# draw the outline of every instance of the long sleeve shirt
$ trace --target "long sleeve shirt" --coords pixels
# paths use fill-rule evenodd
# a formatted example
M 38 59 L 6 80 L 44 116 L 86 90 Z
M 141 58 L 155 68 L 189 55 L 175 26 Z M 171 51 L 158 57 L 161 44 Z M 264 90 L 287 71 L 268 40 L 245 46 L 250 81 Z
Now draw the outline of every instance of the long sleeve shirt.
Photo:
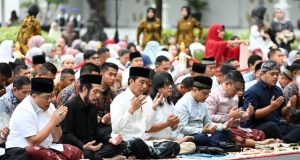
M 76 95 L 75 97 L 69 100 L 64 104 L 68 108 L 68 112 L 65 118 L 62 122 L 62 129 L 64 136 L 64 143 L 67 143 L 75 146 L 79 148 L 80 149 L 87 143 L 92 141 L 95 140 L 100 143 L 108 143 L 111 137 L 106 135 L 99 130 L 97 122 L 97 114 L 96 105 L 86 106 L 80 96 L 81 95 Z
M 187 135 L 192 135 L 202 133 L 202 129 L 206 124 L 211 123 L 211 126 L 216 125 L 215 123 L 213 123 L 211 119 L 208 111 L 207 104 L 205 103 L 198 102 L 192 97 L 191 92 L 187 92 L 177 103 L 175 106 L 175 114 L 179 116 L 180 120 L 177 130 L 173 132 L 173 137 L 176 137 L 181 138 Z M 218 126 L 216 130 L 218 131 L 222 131 L 222 124 L 216 124 L 219 125 Z
M 114 137 L 120 134 L 122 134 L 122 136 L 124 140 L 128 140 L 134 137 L 143 139 L 144 137 L 145 131 L 146 131 L 150 130 L 156 119 L 156 111 L 153 110 L 152 107 L 151 103 L 146 100 L 147 102 L 141 107 L 137 110 L 131 115 L 128 111 L 131 105 L 131 101 L 134 95 L 130 89 L 131 88 L 127 88 L 125 92 L 122 93 L 116 97 L 115 98 L 111 104 L 110 108 L 111 114 L 112 128 L 112 132 L 111 136 Z
M 11 90 L 8 92 L 0 98 L 0 123 L 2 123 L 2 127 L 10 125 L 9 124 L 9 122 L 12 115 L 14 111 L 19 103 L 12 90 Z

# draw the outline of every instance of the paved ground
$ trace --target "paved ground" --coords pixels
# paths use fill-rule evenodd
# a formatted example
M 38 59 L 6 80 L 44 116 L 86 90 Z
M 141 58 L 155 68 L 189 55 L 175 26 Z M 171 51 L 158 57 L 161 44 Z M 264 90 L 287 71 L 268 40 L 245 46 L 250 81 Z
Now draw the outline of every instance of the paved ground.
M 276 156 L 270 157 L 260 158 L 252 159 L 248 159 L 251 160 L 299 160 L 300 158 L 300 154 L 292 154 L 288 155 Z

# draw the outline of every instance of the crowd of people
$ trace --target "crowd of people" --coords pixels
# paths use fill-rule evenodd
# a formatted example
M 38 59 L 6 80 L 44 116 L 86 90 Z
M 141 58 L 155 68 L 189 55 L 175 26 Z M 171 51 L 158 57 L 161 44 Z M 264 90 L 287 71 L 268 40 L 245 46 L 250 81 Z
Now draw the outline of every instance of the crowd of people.
M 143 19 L 138 27 L 137 40 L 143 31 L 143 41 L 141 46 L 129 43 L 127 39 L 117 42 L 113 39 L 109 39 L 102 45 L 96 41 L 85 42 L 80 39 L 69 38 L 63 34 L 76 35 L 72 27 L 72 22 L 66 23 L 69 19 L 65 7 L 57 18 L 58 22 L 51 25 L 50 33 L 57 38 L 55 44 L 45 43 L 45 39 L 41 36 L 38 21 L 35 17 L 38 13 L 38 6 L 31 6 L 28 11 L 29 15 L 22 21 L 18 38 L 24 58 L 13 57 L 18 48 L 14 48 L 11 40 L 2 41 L 0 48 L 0 123 L 1 133 L 0 139 L 1 159 L 25 160 L 58 159 L 70 160 L 85 159 L 95 160 L 102 159 L 158 159 L 173 158 L 180 154 L 195 153 L 198 146 L 221 147 L 227 143 L 239 144 L 243 147 L 254 147 L 258 144 L 287 143 L 298 143 L 300 139 L 300 96 L 299 91 L 300 77 L 300 52 L 296 50 L 291 51 L 289 44 L 294 38 L 291 22 L 286 19 L 284 9 L 280 8 L 276 9 L 276 16 L 270 28 L 263 23 L 263 15 L 266 9 L 262 7 L 254 8 L 250 22 L 250 43 L 235 36 L 231 40 L 223 41 L 225 26 L 220 24 L 212 24 L 208 32 L 205 46 L 198 43 L 203 27 L 196 19 L 190 16 L 190 8 L 186 6 L 182 7 L 182 17 L 178 22 L 177 43 L 166 46 L 160 45 L 161 23 L 155 16 L 155 8 L 147 9 L 147 18 Z M 199 62 L 191 58 L 186 61 L 178 60 L 178 55 L 183 54 L 194 58 L 201 49 L 204 55 Z M 194 37 L 193 32 L 194 26 L 200 29 L 199 35 Z M 262 46 L 266 40 L 273 42 L 272 46 Z M 242 61 L 247 61 L 248 69 L 242 68 Z M 186 63 L 186 69 L 180 67 L 182 63 Z M 60 29 L 64 30 L 61 37 Z M 72 12 L 79 12 L 74 8 Z M 274 34 L 274 41 L 270 38 Z

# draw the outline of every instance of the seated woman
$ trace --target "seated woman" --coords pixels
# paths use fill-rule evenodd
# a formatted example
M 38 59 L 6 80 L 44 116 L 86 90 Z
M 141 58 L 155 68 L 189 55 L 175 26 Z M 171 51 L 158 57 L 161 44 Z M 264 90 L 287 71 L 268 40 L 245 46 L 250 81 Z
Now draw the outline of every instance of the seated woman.
M 153 140 L 157 141 L 162 140 L 166 140 L 177 141 L 180 145 L 184 145 L 184 146 L 188 145 L 189 147 L 189 152 L 184 151 L 183 153 L 182 150 L 181 150 L 180 154 L 183 154 L 194 153 L 196 148 L 194 143 L 190 142 L 195 138 L 192 136 L 186 136 L 182 138 L 173 138 L 172 135 L 172 131 L 176 130 L 180 121 L 179 117 L 174 115 L 175 113 L 174 106 L 172 102 L 170 97 L 172 94 L 172 88 L 173 80 L 170 74 L 166 72 L 162 72 L 155 74 L 150 92 L 149 96 L 147 97 L 147 101 L 151 103 L 158 93 L 163 95 L 163 99 L 164 98 L 162 102 L 157 109 L 156 119 L 150 130 L 146 132 L 145 136 L 144 136 L 146 140 Z M 181 146 L 181 149 L 185 148 Z

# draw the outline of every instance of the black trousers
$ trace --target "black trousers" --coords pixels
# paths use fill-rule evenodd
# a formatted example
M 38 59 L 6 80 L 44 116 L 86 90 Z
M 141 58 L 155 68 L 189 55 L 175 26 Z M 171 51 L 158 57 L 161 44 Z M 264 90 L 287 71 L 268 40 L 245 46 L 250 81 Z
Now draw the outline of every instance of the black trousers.
M 100 129 L 101 131 L 101 132 L 105 133 L 107 135 L 111 135 L 112 131 L 112 128 L 111 123 L 105 124 L 102 123 L 98 124 L 99 131 Z
M 282 126 L 284 130 L 282 133 L 282 131 L 278 125 L 274 122 L 270 121 L 271 122 L 266 122 L 258 126 L 254 127 L 254 129 L 260 130 L 264 132 L 265 134 L 266 139 L 270 138 L 274 138 L 283 139 L 281 140 L 285 143 L 298 143 L 300 140 L 300 124 L 288 125 Z
M 5 154 L 1 156 L 0 155 L 0 160 L 29 160 L 29 157 L 27 152 L 24 148 L 20 148 L 14 147 L 16 148 L 10 148 L 5 150 Z
M 111 158 L 119 155 L 125 150 L 127 146 L 125 142 L 123 142 L 118 145 L 114 145 L 105 143 L 103 143 L 102 148 L 101 146 L 100 150 L 93 152 L 95 151 L 86 150 L 82 150 L 85 159 L 96 160 L 102 160 L 104 158 Z M 99 143 L 96 142 L 94 145 L 98 145 Z

